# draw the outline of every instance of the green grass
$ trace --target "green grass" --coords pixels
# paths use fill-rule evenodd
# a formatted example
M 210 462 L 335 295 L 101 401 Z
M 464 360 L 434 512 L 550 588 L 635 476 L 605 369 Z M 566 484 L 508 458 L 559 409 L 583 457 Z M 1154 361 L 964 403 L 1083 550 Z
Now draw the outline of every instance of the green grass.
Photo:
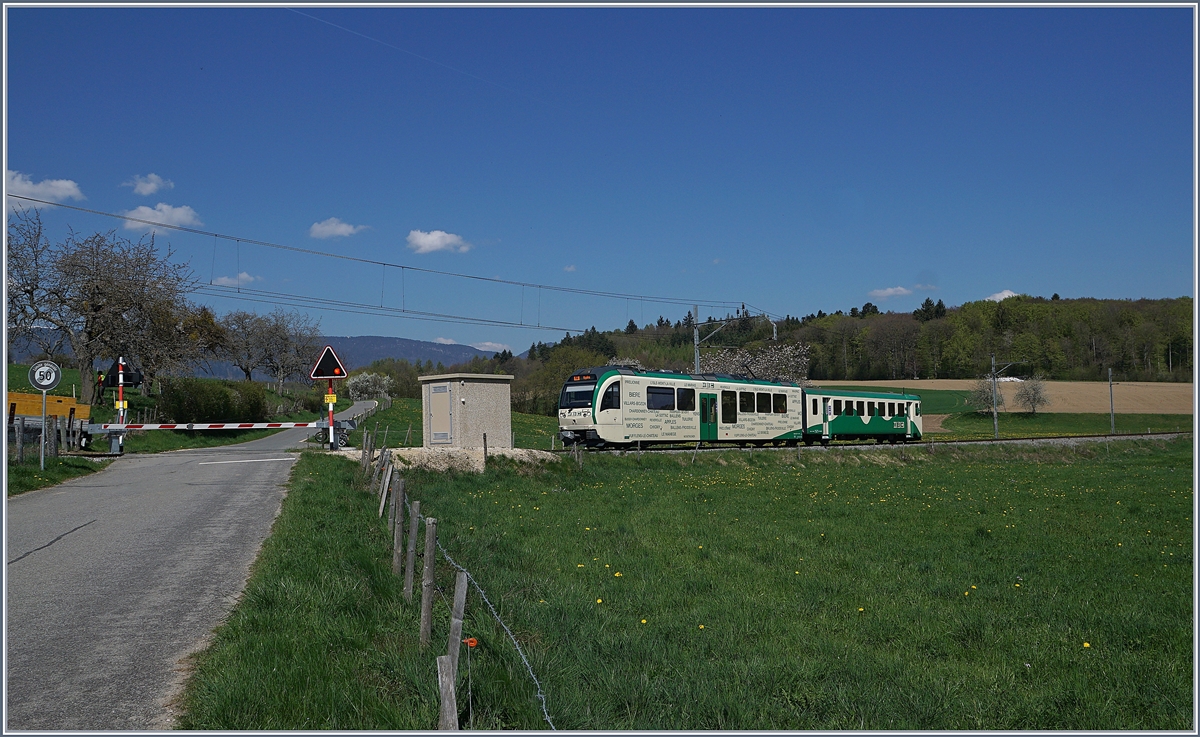
M 902 388 L 898 387 L 875 387 L 828 385 L 820 385 L 820 388 L 853 391 L 869 391 L 914 394 L 921 397 L 921 409 L 923 414 L 952 414 L 971 410 L 973 408 L 966 402 L 971 392 L 963 390 L 943 390 Z
M 581 469 L 569 460 L 530 468 L 497 457 L 483 475 L 406 471 L 409 494 L 439 521 L 439 537 L 450 554 L 470 569 L 521 642 L 545 688 L 550 713 L 558 729 L 1192 729 L 1192 443 L 1181 441 L 1134 440 L 1069 447 L 901 449 L 783 452 L 684 454 L 586 455 Z M 349 492 L 354 463 L 306 455 L 244 599 L 205 657 L 190 689 L 185 727 L 232 729 L 429 729 L 437 719 L 434 656 L 445 651 L 446 607 L 437 603 L 432 649 L 417 650 L 415 605 L 403 606 L 387 570 L 390 554 L 372 497 Z M 472 703 L 477 727 L 544 729 L 532 684 L 507 639 L 472 592 L 463 633 L 481 640 L 473 658 Z M 459 684 L 460 721 L 467 723 L 465 686 Z M 453 573 L 441 562 L 437 580 L 447 588 Z
M 1111 425 L 1109 414 L 1037 413 L 999 413 L 998 422 L 1001 437 L 1035 437 L 1040 436 L 1109 434 Z M 1145 434 L 1148 428 L 1151 432 L 1191 431 L 1193 415 L 1169 414 L 1117 414 L 1116 419 L 1117 434 Z M 991 414 L 971 412 L 957 414 L 944 420 L 942 425 L 950 433 L 932 433 L 925 438 L 935 440 L 990 438 L 994 436 L 994 426 Z
M 350 434 L 350 445 L 361 448 L 361 438 L 363 430 L 374 433 L 377 422 L 379 429 L 378 444 L 383 445 L 385 429 L 389 428 L 386 438 L 389 447 L 403 447 L 410 423 L 412 431 L 407 443 L 408 447 L 421 447 L 423 440 L 422 430 L 421 399 L 395 398 L 390 409 L 380 411 L 365 420 L 360 428 Z M 550 450 L 551 437 L 556 436 L 558 429 L 557 418 L 513 412 L 511 423 L 514 447 Z M 561 442 L 557 442 L 555 448 L 561 448 Z
M 44 472 L 41 467 L 38 445 L 34 444 L 25 448 L 26 455 L 24 463 L 16 463 L 15 453 L 11 453 L 7 459 L 7 496 L 14 496 L 25 492 L 58 484 L 70 479 L 99 471 L 112 462 L 104 459 L 99 461 L 76 457 L 61 456 L 57 459 L 46 457 Z
M 35 394 L 40 394 L 40 390 L 32 387 L 28 380 L 30 364 L 15 364 L 9 363 L 7 367 L 8 372 L 7 391 L 12 392 Z M 58 386 L 54 389 L 46 393 L 51 396 L 78 396 L 81 387 L 79 369 L 61 366 L 63 375 Z
M 424 667 L 427 658 L 418 654 L 416 606 L 403 606 L 399 583 L 391 574 L 388 539 L 375 514 L 375 497 L 355 489 L 357 465 L 344 459 L 309 452 L 296 464 L 282 510 L 264 546 L 242 599 L 209 648 L 195 658 L 196 669 L 184 695 L 182 729 L 428 729 L 436 726 L 436 671 Z M 445 645 L 444 628 L 438 648 Z

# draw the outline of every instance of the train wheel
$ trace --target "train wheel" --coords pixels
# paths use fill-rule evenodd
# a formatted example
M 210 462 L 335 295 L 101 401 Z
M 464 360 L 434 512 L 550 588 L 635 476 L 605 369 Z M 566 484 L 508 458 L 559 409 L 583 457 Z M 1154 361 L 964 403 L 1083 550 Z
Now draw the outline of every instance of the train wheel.
M 822 438 L 820 441 L 822 447 L 828 447 L 830 443 L 830 439 L 828 438 Z
M 803 441 L 805 446 L 807 447 L 811 447 L 814 443 L 814 439 L 812 438 L 806 437 Z
M 888 437 L 888 441 L 890 445 L 895 445 L 897 441 L 896 436 Z

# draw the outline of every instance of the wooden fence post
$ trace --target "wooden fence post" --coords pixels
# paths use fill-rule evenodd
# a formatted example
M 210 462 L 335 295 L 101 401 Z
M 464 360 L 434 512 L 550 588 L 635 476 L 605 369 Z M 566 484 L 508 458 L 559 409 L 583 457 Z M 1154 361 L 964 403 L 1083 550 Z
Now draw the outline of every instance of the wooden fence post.
M 388 494 L 390 483 L 394 470 L 393 466 L 389 463 L 384 472 L 379 495 L 379 507 L 377 516 L 382 518 L 388 498 Z
M 58 458 L 58 443 L 59 419 L 57 415 L 49 417 L 50 425 L 49 443 L 50 447 L 48 455 L 54 458 Z
M 76 409 L 73 405 L 69 411 L 67 430 L 67 446 L 69 451 L 76 451 L 80 449 L 77 446 L 77 435 L 74 430 L 75 426 L 75 417 Z
M 16 425 L 16 436 L 17 458 L 18 463 L 24 463 L 24 447 L 25 417 L 18 417 Z
M 388 506 L 388 513 L 387 522 L 389 530 L 393 527 L 396 514 L 398 501 L 396 492 L 394 485 L 399 483 L 399 474 L 393 464 L 393 474 L 389 482 L 390 502 Z
M 415 564 L 416 540 L 420 518 L 420 501 L 413 501 L 410 512 L 409 529 L 404 572 L 404 579 L 403 594 L 406 601 L 411 602 L 412 598 L 413 578 L 413 571 Z
M 393 559 L 392 564 L 393 572 L 397 577 L 401 576 L 403 556 L 403 532 L 405 485 L 405 479 L 401 477 L 398 483 L 398 488 L 395 493 L 396 501 L 395 514 L 393 522 Z
M 451 621 L 447 653 L 451 659 L 453 675 L 457 673 L 457 666 L 461 645 L 463 620 L 468 582 L 466 571 L 458 571 L 456 578 Z
M 458 731 L 459 727 L 458 723 L 454 671 L 449 656 L 437 656 L 437 665 L 440 695 L 440 707 L 438 729 Z
M 422 650 L 429 645 L 431 637 L 431 625 L 433 597 L 435 587 L 434 574 L 434 567 L 436 559 L 436 532 L 437 520 L 433 518 L 427 518 L 425 524 L 425 542 L 423 564 L 422 589 L 420 616 L 420 630 L 419 643 Z
M 383 447 L 386 448 L 387 446 L 387 436 L 390 430 L 390 423 L 385 428 L 384 436 L 383 441 Z

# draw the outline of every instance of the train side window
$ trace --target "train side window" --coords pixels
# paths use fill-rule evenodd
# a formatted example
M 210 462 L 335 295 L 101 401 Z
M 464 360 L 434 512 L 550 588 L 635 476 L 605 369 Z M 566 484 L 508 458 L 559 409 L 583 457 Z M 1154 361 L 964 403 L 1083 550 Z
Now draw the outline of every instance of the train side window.
M 737 392 L 733 391 L 721 391 L 721 398 L 720 419 L 722 423 L 729 424 L 737 423 Z
M 921 408 L 919 403 L 915 403 L 915 416 L 921 416 Z
M 820 412 L 819 413 L 818 399 L 813 397 L 812 402 L 812 414 L 815 416 L 819 416 Z
M 857 401 L 857 416 L 865 416 L 865 401 Z
M 680 388 L 676 390 L 677 398 L 677 409 L 681 411 L 686 411 L 690 412 L 695 411 L 696 407 L 695 398 L 695 390 L 688 388 Z
M 754 393 L 750 392 L 739 392 L 739 411 L 744 412 L 751 413 L 755 412 L 755 400 Z
M 833 401 L 833 415 L 841 415 L 843 407 L 842 406 L 843 402 L 839 399 Z
M 888 416 L 893 418 L 896 414 L 896 406 L 894 402 L 888 402 Z
M 620 409 L 620 382 L 618 381 L 610 385 L 605 391 L 601 401 L 600 411 L 608 409 Z
M 908 402 L 903 403 L 902 415 L 907 416 L 911 405 L 912 404 Z
M 787 413 L 787 394 L 772 394 L 773 404 L 773 413 Z
M 760 413 L 772 413 L 771 398 L 771 393 L 756 393 L 756 411 Z
M 647 409 L 652 410 L 671 410 L 675 409 L 675 390 L 669 387 L 663 387 L 647 386 L 646 393 Z
M 874 401 L 868 401 L 867 404 L 867 408 L 868 416 L 876 416 L 876 406 Z

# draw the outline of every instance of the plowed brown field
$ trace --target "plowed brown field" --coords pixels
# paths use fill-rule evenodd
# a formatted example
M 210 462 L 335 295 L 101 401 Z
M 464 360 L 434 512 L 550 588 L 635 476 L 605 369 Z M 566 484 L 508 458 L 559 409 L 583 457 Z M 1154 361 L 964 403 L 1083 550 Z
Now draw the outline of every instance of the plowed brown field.
M 1113 404 L 1116 414 L 1192 414 L 1194 407 L 1194 387 L 1193 383 L 1121 382 L 1113 385 Z M 1056 413 L 1108 413 L 1110 408 L 1109 399 L 1109 385 L 1105 382 L 1070 382 L 1048 381 L 1044 383 L 1051 404 L 1037 411 Z M 919 393 L 921 389 L 938 390 L 971 390 L 975 382 L 971 380 L 895 380 L 891 381 L 830 381 L 822 383 L 832 386 L 897 387 Z M 997 386 L 1004 395 L 1007 411 L 1022 411 L 1015 401 L 1015 395 L 1020 386 L 1020 382 L 998 382 Z

